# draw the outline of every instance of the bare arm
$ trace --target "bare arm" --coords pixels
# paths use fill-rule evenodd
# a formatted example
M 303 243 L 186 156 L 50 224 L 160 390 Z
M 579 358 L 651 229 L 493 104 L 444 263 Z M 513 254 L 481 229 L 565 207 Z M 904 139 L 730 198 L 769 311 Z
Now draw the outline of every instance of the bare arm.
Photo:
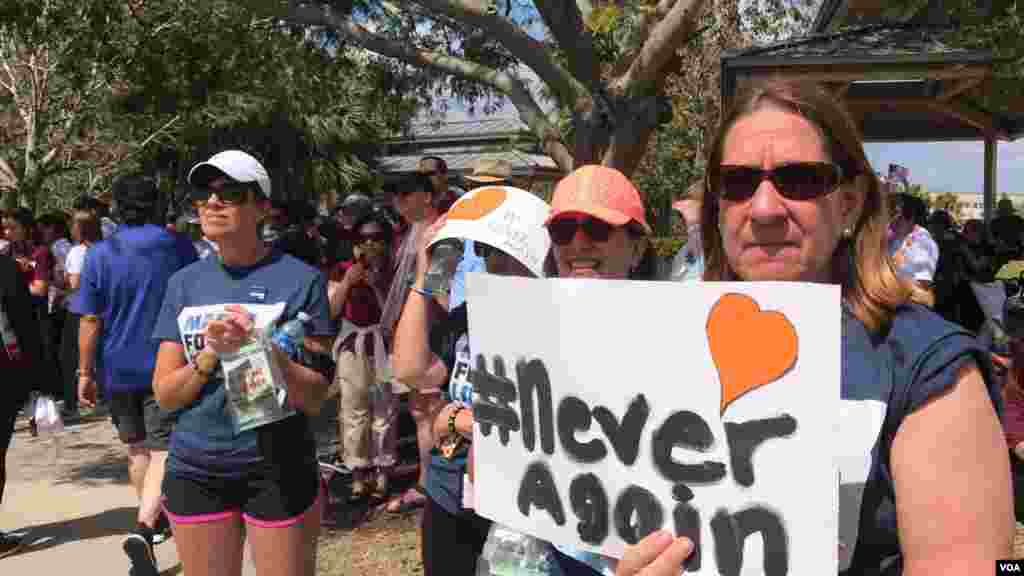
M 971 363 L 960 371 L 956 386 L 906 417 L 893 440 L 891 459 L 895 489 L 899 538 L 905 561 L 906 576 L 980 574 L 991 571 L 994 559 L 1010 558 L 1014 524 L 1009 463 L 1000 425 L 977 366 Z
M 393 350 L 393 369 L 395 379 L 418 389 L 429 389 L 441 385 L 447 377 L 447 369 L 439 359 L 429 350 L 429 332 L 437 300 L 420 292 L 424 286 L 424 281 L 429 262 L 426 251 L 426 244 L 443 224 L 444 218 L 440 220 L 424 231 L 419 241 L 417 256 L 417 277 L 402 310 L 395 331 Z
M 292 404 L 306 414 L 312 416 L 318 415 L 324 399 L 326 398 L 329 384 L 328 380 L 319 372 L 303 365 L 292 361 L 286 354 L 275 346 L 273 352 L 282 370 L 285 381 L 287 385 L 289 398 Z
M 431 298 L 412 290 L 404 306 L 396 330 L 393 349 L 393 367 L 395 379 L 418 389 L 434 388 L 437 384 L 435 363 L 444 369 L 443 363 L 430 351 L 428 339 L 429 334 Z M 422 277 L 415 284 L 415 288 L 422 288 Z
M 83 374 L 92 374 L 95 369 L 95 356 L 99 338 L 102 332 L 102 321 L 95 316 L 87 315 L 80 319 L 78 343 L 79 349 L 79 371 Z
M 183 345 L 177 342 L 163 341 L 158 350 L 152 385 L 155 398 L 160 406 L 167 411 L 179 409 L 192 404 L 199 396 L 202 388 L 206 381 L 205 377 L 186 361 Z
M 315 354 L 320 354 L 330 356 L 334 337 L 324 336 L 306 336 L 303 340 L 303 347 L 308 351 Z
M 336 282 L 332 281 L 328 283 L 328 294 L 329 310 L 331 319 L 337 318 L 342 312 L 344 304 L 347 300 L 351 287 L 347 282 Z
M 29 286 L 30 293 L 34 296 L 41 297 L 48 296 L 49 282 L 45 280 L 33 280 Z
M 81 274 L 67 274 L 66 277 L 68 289 L 69 292 L 74 292 L 78 290 L 81 284 Z

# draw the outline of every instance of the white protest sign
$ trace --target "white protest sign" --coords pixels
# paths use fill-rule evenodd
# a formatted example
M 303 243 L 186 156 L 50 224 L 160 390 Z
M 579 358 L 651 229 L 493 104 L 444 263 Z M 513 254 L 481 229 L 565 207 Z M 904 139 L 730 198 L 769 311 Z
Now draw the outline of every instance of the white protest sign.
M 467 287 L 474 390 L 475 510 L 507 527 L 550 541 L 620 558 L 624 546 L 661 527 L 692 538 L 699 546 L 686 568 L 703 574 L 835 574 L 837 565 L 837 476 L 833 441 L 840 396 L 841 306 L 838 286 L 780 283 L 668 283 L 563 279 L 540 280 L 469 274 Z

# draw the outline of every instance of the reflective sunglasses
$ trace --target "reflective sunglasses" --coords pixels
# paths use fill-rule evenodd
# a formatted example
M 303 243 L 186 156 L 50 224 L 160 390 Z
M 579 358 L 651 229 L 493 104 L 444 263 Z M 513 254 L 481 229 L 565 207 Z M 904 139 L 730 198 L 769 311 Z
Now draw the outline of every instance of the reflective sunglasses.
M 770 181 L 782 196 L 790 200 L 807 201 L 827 195 L 834 191 L 843 180 L 842 170 L 835 164 L 824 162 L 801 162 L 777 166 L 769 170 L 749 166 L 735 165 L 720 165 L 716 181 L 711 184 L 717 185 L 719 197 L 728 201 L 742 202 L 751 199 L 760 185 L 765 180 Z
M 228 183 L 223 185 L 220 189 L 215 189 L 207 187 L 197 188 L 192 191 L 191 198 L 194 205 L 198 208 L 204 207 L 208 203 L 211 196 L 216 195 L 220 202 L 226 205 L 238 205 L 246 202 L 252 188 L 250 183 Z
M 557 245 L 565 245 L 570 243 L 576 235 L 577 229 L 582 229 L 588 238 L 594 242 L 599 243 L 607 242 L 612 232 L 615 227 L 602 220 L 589 217 L 580 219 L 572 218 L 560 218 L 553 221 L 547 226 L 551 240 Z

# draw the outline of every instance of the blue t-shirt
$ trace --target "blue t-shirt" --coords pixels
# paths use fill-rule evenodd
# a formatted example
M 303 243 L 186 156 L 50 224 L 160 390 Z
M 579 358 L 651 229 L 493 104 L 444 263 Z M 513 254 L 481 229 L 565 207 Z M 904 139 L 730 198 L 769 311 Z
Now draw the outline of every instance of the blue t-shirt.
M 255 306 L 285 304 L 284 311 L 278 321 L 279 326 L 304 311 L 312 318 L 306 329 L 309 336 L 334 336 L 336 328 L 329 318 L 325 277 L 322 273 L 297 259 L 275 250 L 252 267 L 228 268 L 215 256 L 203 259 L 182 270 L 171 278 L 157 325 L 151 336 L 156 340 L 183 343 L 188 361 L 203 348 L 202 335 L 209 318 L 202 314 L 189 315 L 191 309 L 232 303 Z M 315 459 L 313 438 L 304 415 L 300 413 L 286 419 L 238 434 L 227 407 L 223 379 L 219 370 L 214 375 L 203 387 L 198 398 L 191 404 L 178 411 L 176 423 L 170 439 L 168 470 L 185 476 L 237 478 L 242 477 L 268 463 L 278 466 Z M 184 335 L 179 327 L 179 317 L 186 328 Z
M 476 254 L 473 241 L 471 240 L 464 240 L 464 254 L 456 269 L 452 279 L 450 296 L 449 301 L 449 310 L 454 310 L 460 305 L 465 302 L 465 278 L 467 273 L 474 272 L 486 272 L 486 262 Z
M 70 310 L 79 315 L 97 315 L 102 322 L 101 338 L 97 363 L 105 376 L 106 390 L 116 392 L 137 392 L 150 390 L 158 345 L 150 336 L 157 319 L 169 280 L 174 273 L 197 260 L 196 250 L 188 240 L 159 226 L 149 224 L 140 226 L 122 226 L 115 234 L 91 247 L 87 252 L 81 273 L 81 283 L 70 304 Z
M 845 446 L 863 447 L 865 457 L 856 465 L 841 464 L 839 534 L 842 549 L 839 559 L 839 575 L 898 576 L 903 573 L 903 559 L 898 540 L 895 492 L 889 458 L 893 440 L 904 418 L 954 386 L 960 369 L 968 362 L 976 363 L 984 376 L 989 396 L 1000 413 L 1001 400 L 997 385 L 991 375 L 988 355 L 968 331 L 946 321 L 924 306 L 908 305 L 899 310 L 886 334 L 872 336 L 861 322 L 845 311 L 842 325 L 841 412 L 839 429 Z M 558 565 L 549 574 L 571 576 L 597 574 L 585 562 L 607 569 L 602 558 L 561 548 L 558 553 Z

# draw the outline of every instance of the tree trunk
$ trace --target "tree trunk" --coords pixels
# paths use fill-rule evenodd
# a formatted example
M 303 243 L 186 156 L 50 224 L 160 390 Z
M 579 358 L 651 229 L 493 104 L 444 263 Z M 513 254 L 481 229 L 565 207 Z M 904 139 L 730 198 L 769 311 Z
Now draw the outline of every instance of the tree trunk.
M 15 203 L 25 205 L 32 201 L 29 195 L 38 196 L 34 192 L 37 187 L 38 167 L 36 150 L 38 145 L 38 127 L 37 114 L 35 110 L 27 110 L 25 119 L 26 131 L 24 150 L 24 169 L 20 179 L 19 187 L 15 195 Z

